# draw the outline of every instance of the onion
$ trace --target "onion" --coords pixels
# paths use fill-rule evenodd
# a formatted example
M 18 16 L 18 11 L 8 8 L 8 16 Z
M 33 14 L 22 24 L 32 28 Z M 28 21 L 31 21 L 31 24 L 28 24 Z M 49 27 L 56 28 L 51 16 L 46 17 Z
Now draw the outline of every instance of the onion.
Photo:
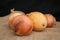
M 53 27 L 56 23 L 56 18 L 51 14 L 45 14 L 45 15 L 47 19 L 47 27 Z
M 14 29 L 12 30 L 16 33 L 14 34 L 21 35 L 27 35 L 31 33 L 33 29 L 33 24 L 31 20 L 23 13 L 25 12 L 18 11 L 14 11 L 12 8 L 11 13 L 11 15 L 9 17 L 8 23 L 11 29 Z
M 11 29 L 13 29 L 13 25 L 12 22 L 13 22 L 15 17 L 19 15 L 24 15 L 24 12 L 20 11 L 14 11 L 14 7 L 12 10 L 11 8 L 11 12 L 8 20 L 8 23 Z

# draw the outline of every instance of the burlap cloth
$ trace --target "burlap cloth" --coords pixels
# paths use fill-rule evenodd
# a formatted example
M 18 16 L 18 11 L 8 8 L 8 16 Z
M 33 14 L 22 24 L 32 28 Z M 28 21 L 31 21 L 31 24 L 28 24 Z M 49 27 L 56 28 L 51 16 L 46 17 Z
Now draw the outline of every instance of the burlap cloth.
M 9 29 L 8 24 L 8 17 L 10 16 L 6 16 L 4 17 L 0 17 L 0 40 L 60 40 L 60 22 L 56 22 L 56 25 L 52 28 L 46 28 L 44 31 L 40 32 L 35 32 L 33 31 L 31 35 L 25 36 L 19 36 L 15 35 L 13 31 Z

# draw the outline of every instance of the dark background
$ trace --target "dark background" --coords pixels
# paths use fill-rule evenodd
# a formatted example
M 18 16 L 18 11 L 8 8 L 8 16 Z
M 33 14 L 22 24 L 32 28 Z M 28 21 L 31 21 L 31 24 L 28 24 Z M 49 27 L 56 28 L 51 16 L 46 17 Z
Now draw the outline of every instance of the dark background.
M 34 11 L 39 11 L 43 13 L 50 13 L 54 16 L 56 17 L 57 21 L 60 21 L 60 1 L 58 0 L 0 0 L 0 17 L 2 17 L 8 15 L 10 13 L 10 9 L 15 8 L 15 10 L 19 10 L 25 12 L 26 13 Z

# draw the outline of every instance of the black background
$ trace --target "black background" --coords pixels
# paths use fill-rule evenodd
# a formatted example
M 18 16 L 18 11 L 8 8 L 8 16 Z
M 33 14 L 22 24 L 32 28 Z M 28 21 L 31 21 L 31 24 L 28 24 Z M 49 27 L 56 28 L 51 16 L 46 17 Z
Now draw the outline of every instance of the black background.
M 24 12 L 27 13 L 34 11 L 39 11 L 43 13 L 50 13 L 54 16 L 56 17 L 57 21 L 60 21 L 60 4 L 59 0 L 0 0 L 0 17 L 2 17 L 8 15 L 10 13 L 10 9 L 15 8 L 15 10 L 19 10 Z

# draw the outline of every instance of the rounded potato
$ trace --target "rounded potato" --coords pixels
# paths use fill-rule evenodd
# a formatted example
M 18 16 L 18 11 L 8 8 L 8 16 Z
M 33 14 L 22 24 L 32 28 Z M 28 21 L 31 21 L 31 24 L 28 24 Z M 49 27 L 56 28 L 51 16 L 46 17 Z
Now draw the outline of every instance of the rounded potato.
M 47 20 L 44 14 L 40 12 L 32 12 L 26 15 L 32 20 L 33 24 L 34 25 L 33 30 L 37 31 L 41 31 L 45 29 L 47 26 Z

